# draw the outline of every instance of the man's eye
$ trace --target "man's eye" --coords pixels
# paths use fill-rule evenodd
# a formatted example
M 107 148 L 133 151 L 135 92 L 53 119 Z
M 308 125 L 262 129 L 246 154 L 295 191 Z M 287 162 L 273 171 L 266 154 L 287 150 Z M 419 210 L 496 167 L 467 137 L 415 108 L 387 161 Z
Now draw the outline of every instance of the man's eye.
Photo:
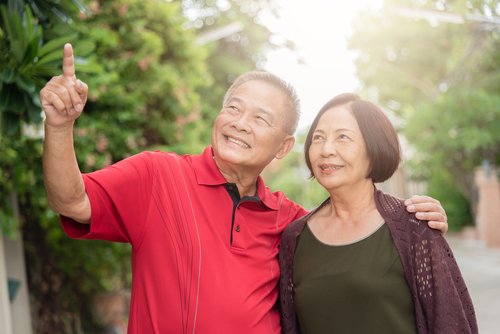
M 238 111 L 238 108 L 234 106 L 231 106 L 230 108 L 236 111 Z

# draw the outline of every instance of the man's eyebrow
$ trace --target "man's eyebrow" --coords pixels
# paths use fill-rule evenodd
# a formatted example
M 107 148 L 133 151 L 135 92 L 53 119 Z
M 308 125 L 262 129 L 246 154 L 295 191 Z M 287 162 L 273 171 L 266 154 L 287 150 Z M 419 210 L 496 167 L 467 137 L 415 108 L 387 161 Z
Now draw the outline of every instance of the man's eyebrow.
M 237 102 L 243 105 L 245 105 L 244 101 L 238 97 L 234 96 L 232 96 L 227 100 L 226 105 L 232 102 Z
M 274 121 L 274 113 L 273 113 L 270 111 L 260 107 L 259 106 L 258 111 L 267 115 L 271 120 L 272 121 Z

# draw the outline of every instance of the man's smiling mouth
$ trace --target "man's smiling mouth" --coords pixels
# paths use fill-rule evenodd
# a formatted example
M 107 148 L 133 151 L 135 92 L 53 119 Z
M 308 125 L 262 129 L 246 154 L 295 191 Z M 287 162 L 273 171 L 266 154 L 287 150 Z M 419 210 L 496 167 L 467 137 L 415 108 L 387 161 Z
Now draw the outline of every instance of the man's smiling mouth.
M 224 137 L 229 141 L 245 148 L 250 148 L 250 146 L 244 142 L 227 136 Z

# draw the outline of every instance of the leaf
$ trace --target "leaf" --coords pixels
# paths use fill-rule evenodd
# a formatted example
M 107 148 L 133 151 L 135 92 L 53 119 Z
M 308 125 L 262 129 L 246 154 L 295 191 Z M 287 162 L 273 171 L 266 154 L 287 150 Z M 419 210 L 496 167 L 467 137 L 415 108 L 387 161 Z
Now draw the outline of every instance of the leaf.
M 29 93 L 33 93 L 34 92 L 36 88 L 36 84 L 30 79 L 27 77 L 23 75 L 18 76 L 16 83 L 19 85 L 20 89 L 21 88 L 27 92 Z
M 46 9 L 38 7 L 35 1 L 31 0 L 28 0 L 29 3 L 34 12 L 35 16 L 39 18 L 40 20 L 45 21 L 48 19 L 48 15 Z
M 9 85 L 5 85 L 0 93 L 0 110 L 6 111 L 10 111 L 13 113 L 18 114 L 24 109 L 23 92 L 21 92 L 17 89 L 15 84 L 11 84 Z
M 63 56 L 63 54 L 62 50 L 58 50 L 51 53 L 47 54 L 42 58 L 37 61 L 34 66 L 34 68 L 36 68 L 44 64 L 57 60 L 62 60 Z
M 63 7 L 57 5 L 53 5 L 51 9 L 54 14 L 62 21 L 66 23 L 71 23 L 72 21 L 71 16 L 65 11 Z M 60 2 L 58 1 L 51 1 L 54 3 Z
M 23 63 L 21 71 L 28 66 L 32 65 L 33 64 L 38 53 L 39 46 L 42 39 L 41 36 L 41 29 L 39 29 L 28 45 L 28 46 Z
M 90 60 L 83 58 L 79 57 L 75 57 L 75 71 L 83 72 L 88 73 L 93 73 L 102 74 L 104 70 L 103 71 L 103 67 L 94 60 Z
M 18 130 L 19 128 L 20 120 L 19 116 L 3 110 L 2 115 L 2 131 L 7 135 L 11 135 L 15 134 Z
M 2 81 L 7 84 L 10 84 L 16 81 L 19 76 L 19 73 L 14 69 L 8 69 L 10 68 L 6 69 L 2 72 L 1 77 Z
M 4 5 L 0 5 L 0 9 L 5 25 L 9 41 L 10 41 L 12 52 L 17 62 L 21 64 L 23 60 L 26 47 L 26 37 L 25 30 L 22 24 L 21 18 L 18 14 L 14 13 L 9 13 Z
M 16 13 L 20 15 L 23 13 L 24 1 L 22 0 L 8 0 L 8 8 L 9 12 L 14 13 Z
M 37 67 L 35 63 L 35 67 L 34 67 L 32 72 L 33 76 L 41 77 L 49 77 L 56 76 L 61 74 L 61 72 L 60 68 L 50 64 L 43 64 L 38 66 Z
M 83 2 L 76 0 L 71 0 L 71 1 L 78 9 L 81 13 L 84 13 L 88 15 L 91 15 L 91 11 L 89 9 Z
M 27 35 L 27 39 L 30 40 L 34 37 L 35 33 L 35 27 L 37 27 L 37 26 L 34 21 L 33 15 L 29 6 L 26 3 L 25 7 L 24 18 L 23 22 L 24 21 L 26 28 Z
M 42 120 L 41 115 L 42 109 L 34 104 L 31 100 L 33 99 L 26 94 L 24 96 L 24 100 L 29 120 L 34 123 L 38 124 Z
M 76 42 L 74 46 L 73 47 L 73 51 L 75 56 L 82 57 L 88 56 L 90 54 L 94 51 L 96 47 L 95 43 L 91 40 L 82 40 L 77 42 Z
M 45 55 L 59 49 L 60 51 L 61 58 L 62 58 L 63 50 L 62 50 L 64 45 L 71 42 L 77 38 L 77 34 L 73 34 L 69 35 L 66 35 L 52 40 L 45 44 L 40 48 L 37 57 L 41 58 Z
M 42 106 L 40 98 L 40 93 L 39 91 L 37 92 L 31 95 L 31 96 L 33 104 L 37 106 L 38 106 L 41 110 Z

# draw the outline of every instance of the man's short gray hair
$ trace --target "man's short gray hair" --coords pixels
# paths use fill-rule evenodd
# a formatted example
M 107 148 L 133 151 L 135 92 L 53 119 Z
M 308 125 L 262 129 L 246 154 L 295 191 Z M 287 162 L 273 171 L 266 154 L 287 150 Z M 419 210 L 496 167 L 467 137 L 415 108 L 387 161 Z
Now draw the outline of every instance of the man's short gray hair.
M 224 107 L 232 94 L 238 87 L 247 82 L 254 80 L 262 81 L 272 86 L 280 91 L 284 95 L 286 107 L 283 117 L 283 127 L 286 132 L 291 135 L 295 133 L 300 117 L 300 100 L 296 91 L 291 85 L 279 77 L 273 74 L 265 72 L 248 72 L 239 76 L 230 87 L 226 93 L 223 102 Z

